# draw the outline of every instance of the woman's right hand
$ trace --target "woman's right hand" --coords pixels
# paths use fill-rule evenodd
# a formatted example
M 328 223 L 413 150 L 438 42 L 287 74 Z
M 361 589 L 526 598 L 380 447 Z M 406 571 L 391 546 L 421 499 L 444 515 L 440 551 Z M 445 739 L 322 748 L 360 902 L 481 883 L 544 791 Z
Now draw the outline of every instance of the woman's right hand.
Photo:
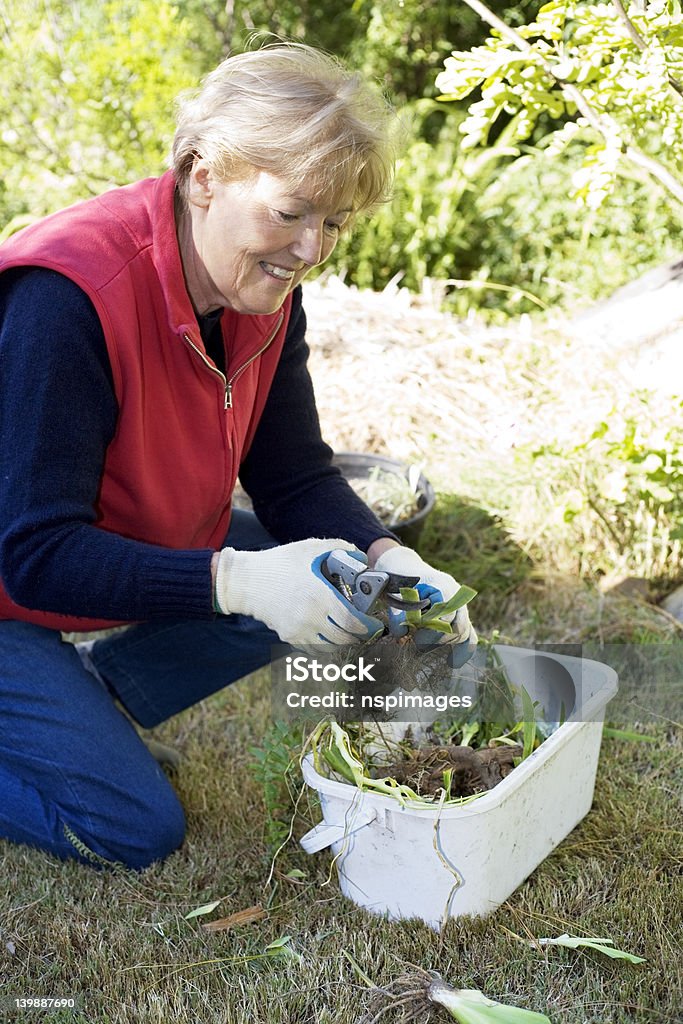
M 241 551 L 227 547 L 218 553 L 215 566 L 215 605 L 222 614 L 238 613 L 255 617 L 276 632 L 283 642 L 296 646 L 330 646 L 362 643 L 383 631 L 381 620 L 357 611 L 322 573 L 322 566 L 332 550 L 340 548 L 366 564 L 366 556 L 342 539 L 309 539 L 259 551 Z

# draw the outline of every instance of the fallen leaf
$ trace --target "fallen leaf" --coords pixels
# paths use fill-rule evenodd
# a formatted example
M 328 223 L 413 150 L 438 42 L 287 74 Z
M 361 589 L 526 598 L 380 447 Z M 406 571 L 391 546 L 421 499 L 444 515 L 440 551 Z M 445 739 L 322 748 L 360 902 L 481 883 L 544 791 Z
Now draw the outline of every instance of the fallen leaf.
M 202 928 L 207 931 L 214 932 L 224 931 L 236 926 L 252 923 L 267 917 L 267 911 L 260 905 L 256 905 L 236 912 L 226 917 L 210 922 L 203 924 Z
M 574 949 L 585 947 L 598 951 L 613 959 L 623 959 L 635 964 L 646 962 L 645 958 L 614 948 L 612 938 L 582 937 L 571 936 L 566 933 L 556 938 L 541 938 L 536 940 L 541 946 L 556 945 Z
M 289 958 L 299 963 L 303 963 L 303 957 L 291 947 L 292 936 L 286 935 L 275 940 L 265 947 L 265 952 L 268 956 Z
M 221 900 L 217 900 L 210 903 L 206 904 L 194 909 L 184 916 L 184 920 L 190 920 L 198 916 L 201 916 L 213 912 L 219 904 Z

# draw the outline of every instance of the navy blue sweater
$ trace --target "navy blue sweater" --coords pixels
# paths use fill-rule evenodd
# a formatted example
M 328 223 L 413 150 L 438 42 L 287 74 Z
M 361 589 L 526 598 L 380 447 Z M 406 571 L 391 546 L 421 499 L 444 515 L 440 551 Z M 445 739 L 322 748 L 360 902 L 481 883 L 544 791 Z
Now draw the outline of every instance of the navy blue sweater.
M 118 409 L 104 334 L 91 301 L 76 284 L 54 271 L 32 268 L 0 275 L 0 574 L 7 590 L 18 603 L 34 609 L 95 618 L 137 620 L 167 617 L 207 617 L 211 615 L 210 550 L 176 551 L 112 534 L 95 527 L 95 507 L 106 449 L 116 429 Z M 240 470 L 240 479 L 262 524 L 282 543 L 314 536 L 345 538 L 364 551 L 379 536 L 392 536 L 331 465 L 331 450 L 322 440 L 312 385 L 307 369 L 306 321 L 299 287 L 294 294 L 291 317 L 284 349 L 254 442 Z M 204 334 L 210 350 L 220 362 L 214 322 L 206 321 Z

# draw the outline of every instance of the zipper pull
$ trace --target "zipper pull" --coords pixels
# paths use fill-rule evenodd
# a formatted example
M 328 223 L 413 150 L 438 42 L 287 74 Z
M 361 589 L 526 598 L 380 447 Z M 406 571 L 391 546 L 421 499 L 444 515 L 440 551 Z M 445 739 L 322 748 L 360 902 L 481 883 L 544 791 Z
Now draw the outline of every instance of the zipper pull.
M 226 379 L 225 388 L 225 393 L 224 409 L 232 409 L 232 383 Z

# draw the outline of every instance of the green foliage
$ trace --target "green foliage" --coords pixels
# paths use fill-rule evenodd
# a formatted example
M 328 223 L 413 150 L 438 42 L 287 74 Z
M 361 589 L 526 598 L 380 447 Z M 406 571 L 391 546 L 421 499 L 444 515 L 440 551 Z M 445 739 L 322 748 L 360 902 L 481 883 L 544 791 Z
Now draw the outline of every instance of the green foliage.
M 456 41 L 460 46 L 467 47 L 481 41 L 485 34 L 485 29 L 477 15 L 464 4 L 445 0 L 357 0 L 350 6 L 356 19 L 355 33 L 349 46 L 339 51 L 348 55 L 353 64 L 382 84 L 394 101 L 401 107 L 420 97 L 433 97 L 436 91 L 434 81 L 450 43 Z M 533 0 L 510 5 L 504 0 L 492 0 L 492 8 L 515 25 L 522 20 L 524 10 L 535 6 Z M 339 35 L 332 46 L 339 50 Z
M 654 265 L 675 257 L 679 252 L 679 219 L 660 189 L 653 186 L 636 173 L 622 176 L 621 186 L 608 196 L 598 210 L 578 210 L 572 197 L 572 176 L 581 165 L 586 147 L 578 142 L 571 145 L 560 161 L 541 151 L 528 151 L 510 163 L 476 199 L 476 214 L 480 235 L 476 279 L 504 284 L 514 290 L 507 294 L 484 290 L 475 296 L 480 311 L 501 310 L 513 315 L 538 308 L 518 290 L 520 285 L 548 306 L 570 309 L 605 296 Z
M 569 531 L 570 541 L 580 560 L 578 570 L 583 576 L 612 572 L 618 569 L 634 575 L 658 578 L 675 578 L 683 562 L 683 431 L 680 423 L 665 427 L 655 416 L 656 403 L 650 395 L 642 394 L 638 409 L 626 412 L 616 410 L 596 427 L 586 439 L 568 448 L 552 444 L 538 449 L 533 454 L 546 481 L 546 494 Z
M 406 611 L 406 622 L 410 628 L 425 628 L 451 635 L 453 631 L 451 621 L 445 618 L 460 609 L 472 600 L 477 595 L 477 591 L 465 585 L 461 585 L 451 599 L 433 604 L 424 612 L 418 608 Z M 410 587 L 404 587 L 399 590 L 402 600 L 414 603 L 419 603 L 420 595 L 417 589 Z
M 261 785 L 265 812 L 265 840 L 270 848 L 277 849 L 289 836 L 292 816 L 302 785 L 298 762 L 303 740 L 302 727 L 290 725 L 277 721 L 272 724 L 258 747 L 253 747 L 250 752 L 254 759 L 249 766 L 253 777 Z
M 589 141 L 582 166 L 574 176 L 574 195 L 591 208 L 597 208 L 614 189 L 620 165 L 629 146 L 639 148 L 676 173 L 683 159 L 683 105 L 679 82 L 683 68 L 683 16 L 679 0 L 656 0 L 645 5 L 632 3 L 624 21 L 611 2 L 586 3 L 555 0 L 542 6 L 534 21 L 516 30 L 526 48 L 521 49 L 509 35 L 496 29 L 483 45 L 468 51 L 453 51 L 436 83 L 445 100 L 462 100 L 481 90 L 461 128 L 466 150 L 485 146 L 492 129 L 500 117 L 514 118 L 517 142 L 530 138 L 544 114 L 556 123 L 546 143 L 556 154 L 580 134 Z
M 566 123 L 570 109 L 554 84 L 535 63 L 529 76 L 508 42 L 495 37 L 485 43 L 486 26 L 468 6 L 443 0 L 357 0 L 350 4 L 337 0 L 235 2 L 226 6 L 221 0 L 111 1 L 100 5 L 93 0 L 0 0 L 0 49 L 4 87 L 0 100 L 0 229 L 9 233 L 26 222 L 78 199 L 164 170 L 172 136 L 176 95 L 199 81 L 227 52 L 244 48 L 255 33 L 305 40 L 337 53 L 381 83 L 398 105 L 405 128 L 394 201 L 342 239 L 331 266 L 357 286 L 381 289 L 394 281 L 418 293 L 432 280 L 452 311 L 463 316 L 475 307 L 491 318 L 601 296 L 674 251 L 679 223 L 660 195 L 641 180 L 628 180 L 603 199 L 603 207 L 578 217 L 571 198 L 587 162 L 600 161 L 597 136 L 584 128 L 559 161 L 554 143 L 574 127 L 538 139 L 551 127 Z M 539 54 L 572 61 L 593 53 L 592 74 L 577 73 L 577 86 L 594 89 L 606 69 L 619 126 L 636 116 L 651 153 L 672 163 L 682 136 L 675 131 L 682 108 L 665 76 L 678 74 L 680 21 L 677 5 L 649 4 L 644 12 L 630 14 L 652 47 L 643 55 L 622 28 L 610 4 L 548 4 L 530 26 L 523 24 L 538 5 L 530 0 L 514 5 L 495 0 L 490 8 L 527 37 Z M 477 103 L 466 117 L 466 99 L 447 105 L 434 101 L 436 72 L 452 44 L 460 46 L 456 72 L 465 78 L 476 64 L 503 55 L 512 76 L 519 74 L 523 85 L 479 134 L 490 143 L 467 150 Z M 531 97 L 541 84 L 549 95 L 533 113 L 533 151 L 518 144 L 529 128 Z M 666 54 L 657 76 L 651 67 L 657 43 Z M 547 26 L 550 42 L 532 34 L 533 25 Z M 650 104 L 651 83 L 660 99 Z M 562 18 L 564 37 L 555 39 Z M 591 171 L 589 190 L 599 181 Z M 587 31 L 604 22 L 604 32 Z M 495 87 L 495 74 L 482 87 Z
M 306 42 L 330 52 L 345 54 L 355 39 L 363 35 L 364 23 L 353 5 L 345 0 L 298 0 L 232 0 L 228 3 L 223 0 L 178 0 L 176 6 L 189 24 L 192 45 L 202 56 L 207 71 L 231 53 L 239 52 L 252 46 L 254 42 L 273 41 L 277 38 Z
M 347 723 L 342 727 L 335 719 L 325 719 L 316 726 L 308 739 L 317 771 L 329 776 L 330 771 L 364 791 L 377 792 L 395 799 L 402 805 L 433 806 L 434 802 L 457 805 L 470 802 L 483 794 L 479 792 L 465 796 L 451 795 L 451 772 L 444 771 L 443 786 L 438 795 L 421 796 L 417 790 L 388 774 L 396 762 L 414 763 L 413 753 L 418 749 L 408 728 L 402 740 L 391 739 L 377 724 Z M 552 731 L 553 725 L 537 720 L 544 712 L 531 698 L 525 689 L 513 686 L 502 669 L 493 667 L 478 677 L 476 700 L 472 706 L 449 718 L 436 721 L 430 729 L 428 742 L 438 747 L 444 744 L 468 746 L 479 749 L 496 745 L 522 745 L 521 761 L 527 758 Z
M 477 17 L 463 5 L 455 5 L 449 0 L 381 0 L 356 0 L 353 7 L 366 26 L 362 38 L 356 40 L 351 55 L 365 73 L 380 81 L 395 101 L 404 104 L 417 97 L 434 95 L 434 76 L 448 47 L 448 39 L 476 36 L 480 30 Z
M 359 222 L 351 233 L 342 237 L 331 262 L 337 271 L 350 276 L 357 285 L 381 290 L 394 278 L 411 290 L 420 291 L 426 278 L 448 279 L 469 277 L 478 264 L 483 224 L 476 208 L 476 198 L 493 180 L 516 150 L 510 149 L 502 137 L 496 146 L 476 155 L 462 154 L 459 149 L 457 114 L 451 116 L 432 101 L 422 99 L 403 111 L 406 144 L 397 164 L 396 184 L 393 199 L 366 222 Z M 438 139 L 431 145 L 422 138 L 425 132 L 435 133 Z
M 0 58 L 3 68 L 3 89 L 0 95 L 0 121 L 3 125 L 0 172 L 8 197 L 14 196 L 9 212 L 46 213 L 76 199 L 163 170 L 172 135 L 174 99 L 180 91 L 196 83 L 200 64 L 184 40 L 189 27 L 169 0 L 119 0 L 101 5 L 85 2 L 69 4 L 54 0 L 4 0 L 0 5 Z M 27 88 L 27 67 L 31 72 Z
M 305 0 L 234 0 L 229 5 L 220 0 L 180 0 L 178 7 L 191 24 L 193 42 L 208 58 L 211 65 L 222 57 L 250 46 L 254 38 L 276 37 L 303 41 L 338 55 L 381 84 L 399 106 L 425 95 L 434 96 L 434 78 L 451 39 L 465 46 L 481 41 L 485 34 L 480 19 L 463 4 L 454 4 L 448 0 Z M 493 7 L 516 23 L 520 20 L 519 11 L 534 5 L 527 0 L 512 6 L 500 0 L 493 0 Z
M 546 150 L 511 145 L 517 123 L 510 121 L 493 144 L 471 152 L 461 149 L 459 129 L 465 114 L 424 99 L 401 111 L 407 138 L 398 162 L 394 199 L 367 221 L 360 220 L 340 242 L 329 265 L 355 285 L 380 290 L 395 281 L 414 292 L 424 291 L 426 278 L 438 283 L 448 309 L 464 317 L 472 307 L 490 318 L 536 311 L 547 306 L 570 307 L 603 297 L 642 272 L 678 252 L 679 218 L 660 188 L 654 187 L 643 173 L 623 171 L 621 187 L 606 198 L 600 209 L 577 211 L 571 179 L 584 160 L 587 143 L 573 142 L 560 161 Z

